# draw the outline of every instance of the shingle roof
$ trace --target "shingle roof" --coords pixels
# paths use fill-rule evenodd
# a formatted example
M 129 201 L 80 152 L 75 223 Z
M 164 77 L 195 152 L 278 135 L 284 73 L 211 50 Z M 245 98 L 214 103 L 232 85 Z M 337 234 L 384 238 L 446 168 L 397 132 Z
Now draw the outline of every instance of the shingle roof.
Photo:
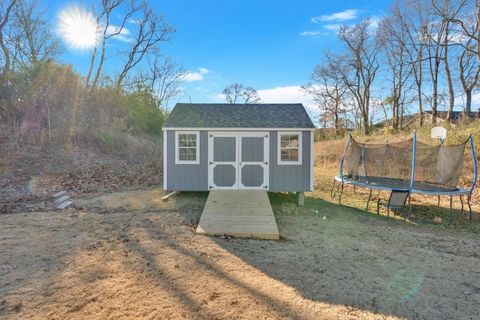
M 267 128 L 313 128 L 315 127 L 305 110 L 302 104 L 207 104 L 185 103 L 177 103 L 164 125 L 165 128 Z

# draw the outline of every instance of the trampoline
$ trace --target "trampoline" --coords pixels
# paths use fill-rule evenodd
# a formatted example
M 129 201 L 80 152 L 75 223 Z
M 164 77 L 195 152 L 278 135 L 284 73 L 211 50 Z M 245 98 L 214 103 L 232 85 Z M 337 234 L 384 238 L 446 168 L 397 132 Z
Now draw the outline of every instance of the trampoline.
M 412 194 L 420 194 L 438 196 L 438 203 L 440 203 L 440 196 L 450 196 L 450 220 L 453 220 L 452 198 L 456 195 L 460 197 L 463 212 L 463 197 L 466 195 L 470 221 L 472 214 L 470 202 L 472 193 L 475 187 L 477 179 L 477 163 L 472 135 L 462 144 L 445 146 L 443 141 L 438 145 L 434 146 L 417 141 L 415 130 L 412 138 L 401 142 L 378 144 L 359 143 L 350 136 L 341 159 L 339 175 L 335 176 L 331 194 L 333 198 L 339 192 L 339 204 L 341 202 L 344 186 L 349 185 L 366 188 L 370 190 L 366 208 L 368 209 L 373 190 L 396 191 L 409 192 L 408 199 L 409 203 Z M 464 152 L 468 144 L 473 162 L 473 175 L 472 182 L 469 188 L 462 188 L 458 186 L 463 169 Z M 336 194 L 334 191 L 337 186 Z

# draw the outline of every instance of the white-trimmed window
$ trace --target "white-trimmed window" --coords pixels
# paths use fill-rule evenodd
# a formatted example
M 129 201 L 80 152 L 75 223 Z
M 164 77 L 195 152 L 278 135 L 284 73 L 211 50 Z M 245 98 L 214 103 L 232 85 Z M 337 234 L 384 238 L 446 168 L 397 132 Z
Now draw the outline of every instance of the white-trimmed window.
M 198 131 L 176 131 L 175 142 L 175 154 L 176 164 L 199 164 L 199 144 L 200 144 Z
M 278 165 L 302 165 L 302 136 L 301 132 L 278 132 Z

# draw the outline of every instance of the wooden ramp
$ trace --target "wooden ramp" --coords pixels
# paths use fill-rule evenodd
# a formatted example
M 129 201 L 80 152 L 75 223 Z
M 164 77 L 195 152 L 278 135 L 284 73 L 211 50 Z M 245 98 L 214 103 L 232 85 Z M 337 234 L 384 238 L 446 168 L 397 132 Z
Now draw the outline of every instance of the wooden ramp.
M 210 192 L 196 231 L 197 234 L 212 235 L 227 235 L 235 237 L 247 238 L 270 239 L 279 240 L 279 232 L 268 196 L 266 191 L 262 190 L 212 190 Z

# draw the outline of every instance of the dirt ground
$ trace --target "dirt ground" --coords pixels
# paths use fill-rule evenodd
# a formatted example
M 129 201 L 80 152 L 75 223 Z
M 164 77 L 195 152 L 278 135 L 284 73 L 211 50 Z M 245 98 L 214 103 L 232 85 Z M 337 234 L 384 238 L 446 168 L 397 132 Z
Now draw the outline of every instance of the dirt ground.
M 183 193 L 163 203 L 159 198 L 164 192 L 155 188 L 74 199 L 77 207 L 66 211 L 0 215 L 0 319 L 312 319 L 478 319 L 480 300 L 480 240 L 477 233 L 425 224 L 415 224 L 365 213 L 357 209 L 340 206 L 320 199 L 317 194 L 308 194 L 304 208 L 297 208 L 293 196 L 272 193 L 270 197 L 282 237 L 281 241 L 242 240 L 222 237 L 216 238 L 195 235 L 193 231 L 200 216 L 206 197 L 205 193 Z

